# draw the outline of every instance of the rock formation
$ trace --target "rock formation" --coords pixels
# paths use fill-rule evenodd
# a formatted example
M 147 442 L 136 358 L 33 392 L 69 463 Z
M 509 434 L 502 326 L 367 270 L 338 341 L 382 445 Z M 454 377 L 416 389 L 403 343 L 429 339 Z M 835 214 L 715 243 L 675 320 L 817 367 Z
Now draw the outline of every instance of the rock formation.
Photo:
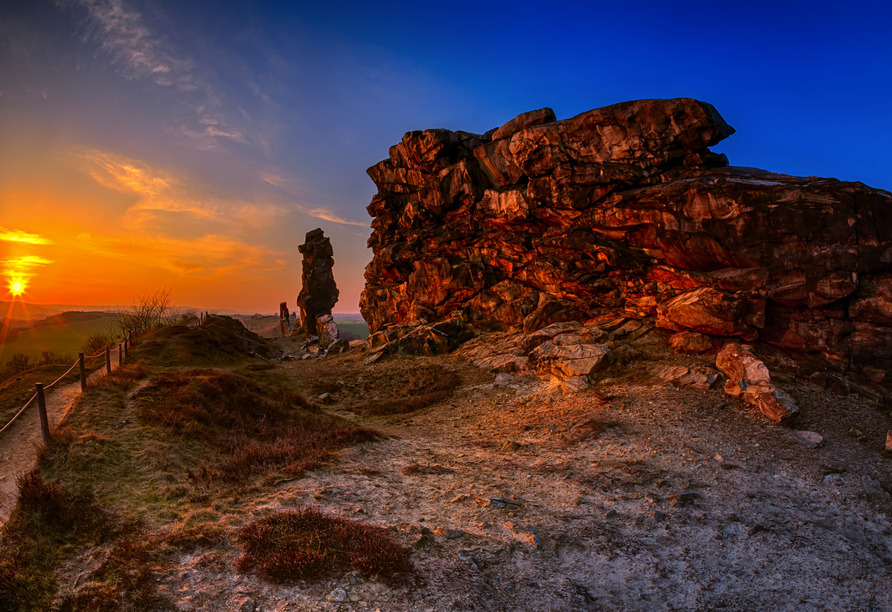
M 689 99 L 628 101 L 557 122 L 550 108 L 526 113 L 483 135 L 440 129 L 408 132 L 384 160 L 367 171 L 379 189 L 368 208 L 374 230 L 368 242 L 373 251 L 360 308 L 373 333 L 394 324 L 438 322 L 459 309 L 463 321 L 481 330 L 538 330 L 558 321 L 589 321 L 608 312 L 654 318 L 659 326 L 680 333 L 675 344 L 692 353 L 719 347 L 725 339 L 771 343 L 816 368 L 856 373 L 875 389 L 892 381 L 892 194 L 860 184 L 813 177 L 802 178 L 727 165 L 727 158 L 708 149 L 735 132 L 711 105 Z
M 302 269 L 302 288 L 297 298 L 297 305 L 300 310 L 300 320 L 302 332 L 310 336 L 319 336 L 324 349 L 330 343 L 338 339 L 336 327 L 330 315 L 333 307 L 337 302 L 339 294 L 333 275 L 334 258 L 330 239 L 324 236 L 324 231 L 318 228 L 307 233 L 305 243 L 298 247 L 299 252 L 303 254 Z

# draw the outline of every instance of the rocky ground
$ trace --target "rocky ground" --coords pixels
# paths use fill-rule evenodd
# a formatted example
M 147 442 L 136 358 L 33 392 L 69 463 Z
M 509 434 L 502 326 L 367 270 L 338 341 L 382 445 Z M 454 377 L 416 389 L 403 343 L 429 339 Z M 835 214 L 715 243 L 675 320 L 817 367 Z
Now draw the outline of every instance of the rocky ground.
M 364 366 L 366 355 L 355 351 L 321 360 L 285 362 L 275 368 L 310 388 L 324 368 L 334 380 L 327 409 L 384 433 L 387 438 L 345 450 L 333 465 L 271 488 L 246 507 L 251 516 L 305 504 L 393 529 L 403 544 L 413 547 L 414 575 L 398 586 L 350 573 L 325 581 L 276 586 L 235 569 L 238 548 L 224 545 L 183 556 L 178 569 L 162 576 L 159 586 L 183 610 L 607 610 L 891 610 L 892 527 L 888 489 L 892 460 L 882 452 L 890 416 L 859 396 L 834 394 L 798 379 L 780 377 L 801 410 L 795 429 L 774 425 L 755 409 L 716 390 L 682 387 L 659 376 L 669 367 L 696 367 L 716 358 L 679 356 L 643 335 L 637 363 L 615 366 L 596 384 L 582 393 L 564 394 L 558 382 L 488 372 L 455 357 L 392 357 Z M 458 388 L 446 399 L 407 416 L 362 417 L 354 411 L 362 394 L 392 393 L 420 367 L 455 374 Z M 818 432 L 824 441 L 815 449 L 798 439 L 796 429 Z M 221 523 L 236 525 L 246 517 L 221 514 Z M 288 338 L 277 341 L 288 351 L 295 341 Z M 395 381 L 391 387 L 374 387 L 373 381 Z

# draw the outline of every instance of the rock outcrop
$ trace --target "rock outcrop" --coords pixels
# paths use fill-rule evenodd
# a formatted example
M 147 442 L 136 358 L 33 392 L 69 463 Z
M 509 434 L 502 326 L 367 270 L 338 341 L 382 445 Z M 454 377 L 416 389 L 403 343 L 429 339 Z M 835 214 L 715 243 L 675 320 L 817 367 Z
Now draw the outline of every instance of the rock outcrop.
M 892 194 L 860 184 L 813 177 L 802 178 L 727 165 L 727 158 L 708 149 L 734 132 L 711 105 L 689 99 L 628 101 L 557 122 L 550 108 L 526 113 L 483 135 L 440 129 L 408 132 L 384 160 L 367 171 L 379 190 L 368 207 L 374 229 L 368 244 L 374 250 L 360 309 L 373 332 L 415 321 L 440 321 L 459 309 L 466 323 L 480 330 L 538 330 L 558 321 L 588 321 L 607 312 L 652 318 L 664 329 L 703 336 L 678 336 L 679 347 L 695 353 L 728 340 L 771 343 L 816 368 L 862 373 L 873 390 L 892 381 Z
M 305 243 L 297 248 L 303 256 L 302 265 L 302 288 L 297 298 L 297 305 L 300 310 L 301 331 L 310 336 L 319 336 L 324 348 L 338 339 L 337 329 L 330 315 L 333 307 L 337 303 L 339 294 L 333 275 L 333 250 L 329 238 L 325 237 L 323 230 L 317 228 L 307 233 Z

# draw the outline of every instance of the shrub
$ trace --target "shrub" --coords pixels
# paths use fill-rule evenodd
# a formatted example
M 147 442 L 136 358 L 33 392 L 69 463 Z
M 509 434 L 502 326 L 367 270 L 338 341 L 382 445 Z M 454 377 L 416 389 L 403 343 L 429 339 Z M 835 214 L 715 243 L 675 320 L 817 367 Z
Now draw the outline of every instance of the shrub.
M 105 349 L 105 347 L 113 345 L 115 340 L 111 332 L 94 332 L 88 336 L 82 348 L 85 355 L 93 355 Z
M 254 568 L 267 579 L 278 582 L 285 582 L 317 575 L 347 567 L 357 570 L 366 575 L 375 574 L 392 579 L 411 572 L 410 551 L 393 541 L 386 529 L 338 517 L 329 516 L 314 508 L 307 507 L 280 512 L 250 523 L 241 529 L 238 536 L 245 552 L 237 563 L 243 572 Z

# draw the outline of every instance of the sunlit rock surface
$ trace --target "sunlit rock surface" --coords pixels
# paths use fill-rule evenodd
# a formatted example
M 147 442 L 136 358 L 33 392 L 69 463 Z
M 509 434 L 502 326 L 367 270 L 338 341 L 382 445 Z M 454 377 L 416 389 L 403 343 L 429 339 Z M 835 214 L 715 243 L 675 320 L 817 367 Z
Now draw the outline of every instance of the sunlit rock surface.
M 464 321 L 478 329 L 535 331 L 558 321 L 587 321 L 608 311 L 655 319 L 659 326 L 679 333 L 691 331 L 719 341 L 768 342 L 815 366 L 864 375 L 868 385 L 888 385 L 892 375 L 892 195 L 860 184 L 815 177 L 797 177 L 727 165 L 727 158 L 708 149 L 735 132 L 711 105 L 690 99 L 628 101 L 557 122 L 550 108 L 526 113 L 483 135 L 442 129 L 408 132 L 384 160 L 367 171 L 379 190 L 368 207 L 374 231 L 368 242 L 375 255 L 368 267 L 360 308 L 373 333 L 392 324 L 441 320 L 460 309 Z

